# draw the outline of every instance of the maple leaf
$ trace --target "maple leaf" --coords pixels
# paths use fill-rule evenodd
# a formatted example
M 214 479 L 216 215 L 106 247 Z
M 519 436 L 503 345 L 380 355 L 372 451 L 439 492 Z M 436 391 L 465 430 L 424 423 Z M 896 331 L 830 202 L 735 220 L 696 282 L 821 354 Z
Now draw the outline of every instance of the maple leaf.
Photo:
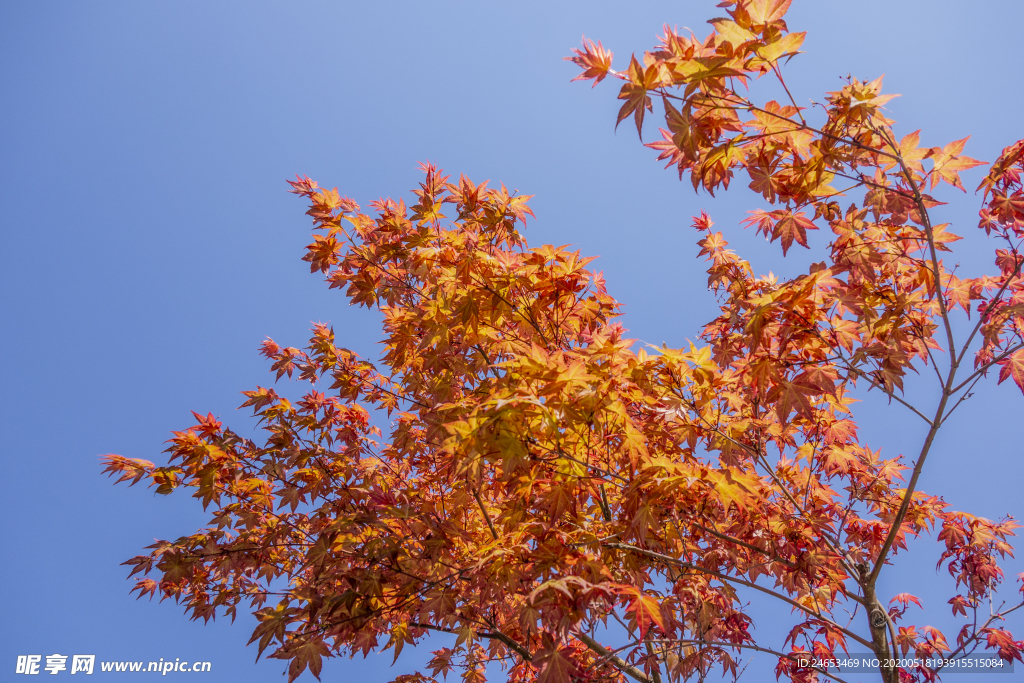
M 900 626 L 898 630 L 898 634 L 896 637 L 896 643 L 900 649 L 901 654 L 905 656 L 909 650 L 917 645 L 918 639 L 918 634 L 915 627 L 904 627 Z
M 998 363 L 1000 367 L 998 382 L 1000 384 L 1007 379 L 1011 378 L 1024 393 L 1024 348 L 1010 355 Z
M 924 169 L 922 161 L 930 157 L 934 154 L 934 149 L 917 147 L 920 141 L 920 130 L 917 130 L 904 136 L 900 141 L 897 152 L 904 164 L 910 171 L 923 172 Z M 895 165 L 897 161 L 887 161 L 885 168 L 888 169 Z
M 966 616 L 966 609 L 971 603 L 961 595 L 957 595 L 949 600 L 948 604 L 952 605 L 952 614 L 955 616 L 959 614 Z
M 770 202 L 774 202 L 776 198 L 778 183 L 774 177 L 775 171 L 769 166 L 758 164 L 760 165 L 748 167 L 748 174 L 751 179 L 749 186 L 751 189 L 762 194 L 765 199 Z
M 1024 193 L 1018 191 L 1011 194 L 996 191 L 992 193 L 992 198 L 989 203 L 988 210 L 998 218 L 1002 223 L 1009 224 L 1020 220 L 1024 215 Z
M 211 412 L 204 416 L 194 411 L 191 411 L 198 423 L 197 427 L 200 435 L 206 439 L 217 434 L 222 430 L 222 423 L 215 418 Z
M 319 188 L 316 182 L 311 180 L 308 176 L 301 176 L 297 174 L 296 177 L 296 181 L 285 180 L 293 188 L 288 192 L 308 196 L 312 196 Z
M 290 660 L 288 671 L 288 677 L 289 683 L 297 678 L 307 667 L 319 681 L 322 668 L 322 656 L 330 656 L 330 652 L 322 640 L 315 638 L 306 638 L 300 645 L 292 647 L 289 652 Z
M 259 640 L 257 660 L 262 654 L 272 639 L 284 643 L 287 627 L 292 617 L 299 612 L 295 609 L 287 607 L 286 603 L 282 602 L 273 608 L 266 608 L 256 613 L 260 623 L 254 631 L 247 645 Z
M 804 387 L 807 393 L 815 395 L 828 394 L 835 394 L 836 390 L 836 386 L 835 382 L 838 376 L 834 368 L 826 366 L 815 366 L 807 369 L 795 376 L 792 381 L 794 385 Z
M 890 604 L 897 602 L 905 607 L 904 608 L 908 607 L 911 602 L 917 605 L 919 608 L 922 607 L 920 600 L 915 596 L 908 593 L 899 593 L 890 600 Z
M 788 421 L 790 415 L 794 412 L 804 416 L 809 416 L 813 414 L 813 407 L 809 398 L 810 394 L 807 387 L 801 384 L 783 381 L 777 384 L 768 395 L 768 400 L 773 402 L 778 419 L 784 423 Z
M 660 629 L 665 630 L 665 624 L 659 601 L 651 596 L 643 593 L 630 586 L 620 589 L 632 598 L 625 609 L 640 633 L 640 639 L 645 639 L 652 625 L 657 625 Z
M 779 59 L 784 56 L 797 54 L 806 36 L 806 32 L 790 33 L 780 38 L 757 49 L 757 55 L 767 62 L 775 62 Z
M 700 215 L 693 218 L 691 225 L 693 227 L 699 231 L 708 231 L 714 224 L 709 215 L 702 209 Z
M 573 78 L 572 81 L 594 79 L 593 88 L 610 73 L 613 53 L 605 50 L 599 40 L 596 46 L 593 41 L 587 40 L 584 36 L 583 41 L 583 51 L 573 48 L 573 56 L 565 58 L 583 68 L 583 73 Z
M 737 3 L 737 11 L 746 15 L 754 27 L 762 26 L 776 22 L 782 19 L 790 7 L 792 0 L 741 0 Z
M 638 133 L 642 138 L 642 127 L 646 111 L 653 111 L 652 102 L 648 92 L 658 81 L 658 69 L 655 64 L 646 68 L 641 66 L 633 55 L 628 70 L 628 81 L 622 88 L 618 97 L 625 102 L 620 109 L 617 117 L 616 128 L 624 119 L 633 114 Z
M 939 224 L 932 227 L 932 241 L 936 244 L 936 248 L 942 251 L 951 251 L 945 244 L 960 241 L 962 237 L 946 231 L 948 224 Z
M 793 214 L 787 211 L 776 223 L 772 235 L 773 239 L 777 238 L 781 240 L 784 256 L 794 241 L 805 247 L 809 248 L 805 231 L 818 229 L 812 220 L 806 218 L 803 212 Z
M 816 225 L 801 212 L 794 214 L 789 210 L 771 212 L 757 211 L 749 212 L 752 216 L 742 221 L 745 225 L 757 225 L 758 232 L 762 232 L 772 240 L 781 239 L 784 256 L 788 251 L 794 241 L 808 249 L 806 231 L 818 229 Z
M 985 635 L 988 648 L 993 649 L 998 649 L 999 657 L 1005 661 L 1010 662 L 1015 660 L 1022 661 L 1021 650 L 1024 646 L 1024 642 L 1018 641 L 1014 641 L 1011 633 L 1005 630 L 999 629 L 983 629 L 982 631 Z
M 443 648 L 432 652 L 434 656 L 427 664 L 432 670 L 432 675 L 435 676 L 440 672 L 446 678 L 447 674 L 452 668 L 452 659 L 456 652 L 451 648 Z
M 858 462 L 856 456 L 847 452 L 841 448 L 832 448 L 825 453 L 824 458 L 827 467 L 841 473 L 846 473 L 850 472 L 852 467 Z
M 969 319 L 971 314 L 972 300 L 982 298 L 981 288 L 978 282 L 967 280 L 962 280 L 951 274 L 945 288 L 946 295 L 950 301 L 961 307 L 967 314 Z
M 128 481 L 130 486 L 134 485 L 151 474 L 156 468 L 154 463 L 141 459 L 131 459 L 112 454 L 101 457 L 101 461 L 107 465 L 102 472 L 119 475 L 115 483 Z
M 391 681 L 391 683 L 438 683 L 435 678 L 426 676 L 419 672 L 415 672 L 411 674 L 401 674 Z
M 969 137 L 966 137 L 948 144 L 943 148 L 932 148 L 933 166 L 931 172 L 931 186 L 933 190 L 940 181 L 944 181 L 955 187 L 965 191 L 959 177 L 959 172 L 978 166 L 984 163 L 966 156 L 959 156 L 963 150 Z
M 1024 255 L 1004 249 L 997 249 L 995 263 L 1003 275 L 1008 275 L 1017 272 L 1024 260 Z
M 572 657 L 572 651 L 567 648 L 550 647 L 538 653 L 534 660 L 539 669 L 537 683 L 573 683 L 577 667 Z
M 758 40 L 757 34 L 741 26 L 731 19 L 719 18 L 709 20 L 708 23 L 714 26 L 716 32 L 723 40 L 727 42 L 735 48 L 738 48 L 745 43 Z
M 756 489 L 758 480 L 748 475 L 735 473 L 730 469 L 726 469 L 722 472 L 709 472 L 709 478 L 713 483 L 716 494 L 721 501 L 724 510 L 728 511 L 731 504 L 739 510 L 745 510 L 753 498 L 751 491 Z

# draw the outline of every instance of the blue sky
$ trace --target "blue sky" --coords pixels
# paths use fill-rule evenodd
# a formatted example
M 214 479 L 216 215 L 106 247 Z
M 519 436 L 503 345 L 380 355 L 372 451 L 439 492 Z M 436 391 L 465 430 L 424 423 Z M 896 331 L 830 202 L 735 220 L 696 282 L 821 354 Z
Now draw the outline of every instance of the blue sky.
M 17 654 L 92 653 L 106 660 L 188 659 L 213 661 L 216 681 L 282 680 L 276 659 L 254 664 L 250 621 L 191 623 L 173 605 L 134 601 L 120 563 L 157 538 L 176 538 L 206 522 L 192 499 L 115 486 L 99 475 L 98 454 L 113 453 L 159 461 L 169 431 L 191 425 L 190 410 L 211 411 L 241 431 L 252 427 L 238 392 L 271 381 L 255 349 L 266 336 L 293 346 L 305 341 L 310 321 L 331 321 L 341 343 L 373 358 L 378 331 L 375 315 L 350 308 L 299 260 L 311 229 L 300 200 L 286 193 L 285 179 L 301 172 L 362 202 L 407 193 L 419 180 L 419 160 L 535 195 L 536 219 L 525 232 L 532 244 L 572 244 L 598 259 L 634 338 L 681 346 L 715 310 L 688 220 L 704 208 L 757 269 L 792 275 L 807 257 L 783 263 L 761 239 L 734 226 L 759 200 L 741 188 L 713 200 L 664 171 L 625 124 L 614 133 L 615 89 L 569 82 L 576 68 L 562 60 L 584 33 L 616 52 L 616 66 L 653 45 L 663 22 L 705 32 L 716 2 L 329 3 L 325 2 L 92 2 L 0 3 L 0 317 L 3 333 L 0 445 L 6 484 L 2 501 L 5 547 L 0 582 L 7 625 L 0 646 L 0 667 L 9 672 Z M 1002 147 L 1024 136 L 1021 90 L 1013 75 L 1024 3 L 798 0 L 788 19 L 791 29 L 809 31 L 802 54 L 787 69 L 797 100 L 819 99 L 848 73 L 867 79 L 886 73 L 885 90 L 903 94 L 888 107 L 901 135 L 921 127 L 923 143 L 936 145 L 973 134 L 966 153 L 990 161 Z M 1023 401 L 1015 387 L 989 381 L 944 431 L 922 486 L 960 508 L 989 518 L 1024 512 L 1017 486 L 1024 477 L 1018 428 Z M 864 436 L 887 453 L 913 452 L 923 435 L 902 410 L 873 398 L 863 406 Z M 917 590 L 932 613 L 944 616 L 951 583 L 933 570 L 938 548 L 931 542 L 892 579 L 888 591 Z M 979 199 L 949 192 L 940 213 L 965 239 L 958 258 L 967 270 L 989 267 L 993 247 L 973 227 Z M 324 680 L 386 681 L 400 672 L 386 656 L 327 663 Z M 422 661 L 424 653 L 409 653 L 401 662 Z

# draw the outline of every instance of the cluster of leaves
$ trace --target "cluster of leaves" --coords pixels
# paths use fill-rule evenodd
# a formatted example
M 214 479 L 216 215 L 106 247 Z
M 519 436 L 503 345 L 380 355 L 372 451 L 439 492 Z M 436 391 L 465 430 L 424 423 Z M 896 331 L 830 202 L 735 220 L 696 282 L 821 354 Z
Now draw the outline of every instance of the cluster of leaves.
M 304 259 L 353 301 L 383 314 L 384 371 L 336 344 L 331 328 L 317 324 L 305 349 L 263 344 L 277 378 L 296 375 L 312 387 L 295 402 L 266 387 L 245 393 L 267 435 L 263 444 L 241 437 L 209 415 L 171 440 L 169 466 L 109 455 L 107 469 L 125 481 L 147 480 L 163 494 L 184 486 L 214 512 L 210 526 L 131 560 L 139 592 L 182 601 L 195 619 L 254 608 L 260 652 L 289 661 L 290 680 L 307 668 L 319 675 L 323 656 L 391 648 L 397 654 L 433 630 L 456 635 L 453 646 L 436 650 L 430 672 L 398 676 L 397 682 L 429 681 L 456 668 L 467 683 L 483 682 L 487 663 L 503 666 L 510 681 L 682 680 L 720 671 L 736 676 L 744 650 L 776 655 L 778 675 L 805 682 L 835 673 L 802 665 L 800 658 L 868 649 L 884 660 L 898 653 L 955 656 L 985 647 L 1018 662 L 1024 645 L 999 626 L 1014 607 L 994 603 L 1015 523 L 975 518 L 916 488 L 939 428 L 991 369 L 1024 389 L 1024 281 L 1021 277 L 1024 201 L 1020 180 L 1024 141 L 1007 148 L 985 178 L 981 227 L 1000 240 L 995 274 L 961 279 L 940 258 L 960 237 L 930 220 L 939 183 L 962 189 L 959 173 L 980 163 L 961 155 L 966 141 L 920 148 L 918 132 L 895 139 L 879 81 L 850 81 L 813 110 L 738 94 L 760 76 L 774 78 L 788 96 L 780 66 L 804 41 L 783 20 L 790 0 L 722 2 L 728 14 L 703 41 L 667 30 L 659 48 L 615 72 L 610 51 L 589 41 L 571 57 L 587 80 L 621 80 L 619 122 L 632 115 L 639 132 L 657 97 L 664 107 L 663 139 L 648 146 L 711 194 L 743 172 L 772 209 L 752 211 L 747 223 L 788 251 L 795 243 L 811 249 L 808 232 L 827 228 L 833 235 L 819 262 L 789 281 L 755 275 L 703 213 L 693 223 L 722 313 L 703 328 L 701 347 L 637 349 L 615 321 L 618 305 L 578 253 L 551 246 L 529 248 L 518 229 L 531 214 L 525 197 L 427 167 L 413 204 L 382 199 L 366 215 L 355 202 L 304 177 L 290 184 L 308 203 L 317 231 Z M 906 608 L 918 598 L 902 592 L 887 603 L 876 592 L 878 577 L 910 540 L 937 527 L 943 559 L 960 592 L 950 600 L 954 615 L 972 616 L 952 646 L 937 628 L 910 623 Z M 858 384 L 902 405 L 928 428 L 915 458 L 886 458 L 860 440 L 850 407 Z M 794 621 L 781 642 L 755 638 L 747 608 L 753 599 L 773 601 Z M 927 411 L 903 398 L 904 379 L 923 368 L 935 375 L 937 402 Z M 882 668 L 884 681 L 934 680 L 937 670 Z M 391 418 L 387 437 L 372 423 L 374 413 Z M 839 615 L 863 612 L 857 627 Z

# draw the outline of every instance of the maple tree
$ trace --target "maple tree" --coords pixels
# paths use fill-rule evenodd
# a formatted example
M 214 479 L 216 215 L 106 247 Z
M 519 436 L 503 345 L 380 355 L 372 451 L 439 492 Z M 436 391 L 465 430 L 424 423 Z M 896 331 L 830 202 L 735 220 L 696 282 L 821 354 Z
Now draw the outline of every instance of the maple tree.
M 736 674 L 745 651 L 777 656 L 776 675 L 799 682 L 842 677 L 806 660 L 873 652 L 885 683 L 935 680 L 942 670 L 885 662 L 902 657 L 954 657 L 979 650 L 1020 663 L 1022 647 L 1004 623 L 1023 603 L 994 597 L 1016 523 L 974 517 L 917 488 L 940 428 L 986 376 L 1024 388 L 1024 186 L 1024 140 L 1006 147 L 983 178 L 979 228 L 998 244 L 992 273 L 966 278 L 944 260 L 960 237 L 932 220 L 933 192 L 942 183 L 963 190 L 959 173 L 981 163 L 963 155 L 966 139 L 923 148 L 918 131 L 896 139 L 880 80 L 849 82 L 809 108 L 795 104 L 781 66 L 799 51 L 805 34 L 789 32 L 784 17 L 791 0 L 728 1 L 706 39 L 666 29 L 660 45 L 618 72 L 603 45 L 588 41 L 571 56 L 585 81 L 620 80 L 618 122 L 632 117 L 639 134 L 657 99 L 665 113 L 661 139 L 646 146 L 711 195 L 740 178 L 772 209 L 755 209 L 744 223 L 788 251 L 796 245 L 817 251 L 822 259 L 791 280 L 755 276 L 703 213 L 692 221 L 721 312 L 688 348 L 638 348 L 616 321 L 618 304 L 579 253 L 553 246 L 529 247 L 519 230 L 531 213 L 525 196 L 426 167 L 414 203 L 380 199 L 364 214 L 355 202 L 302 176 L 290 184 L 308 203 L 317 231 L 304 259 L 352 301 L 382 313 L 385 351 L 378 367 L 337 344 L 331 327 L 318 323 L 306 348 L 262 345 L 277 380 L 295 375 L 312 386 L 293 401 L 264 386 L 244 393 L 267 435 L 262 443 L 242 437 L 208 414 L 170 440 L 170 465 L 107 455 L 107 470 L 124 482 L 148 481 L 160 494 L 184 487 L 213 512 L 209 526 L 129 560 L 139 593 L 183 602 L 193 619 L 254 609 L 259 652 L 288 661 L 290 681 L 307 669 L 319 676 L 324 656 L 413 646 L 432 631 L 455 634 L 453 644 L 435 651 L 428 673 L 400 674 L 397 683 L 429 682 L 456 669 L 467 683 L 483 682 L 487 663 L 500 663 L 510 681 L 562 682 L 633 679 L 645 683 Z M 949 635 L 920 621 L 920 600 L 909 592 L 880 596 L 877 582 L 916 537 L 931 534 L 943 545 L 941 563 L 952 577 L 951 612 L 965 621 L 961 631 Z M 918 453 L 890 459 L 860 440 L 851 405 L 855 390 L 898 404 L 928 429 Z M 789 630 L 763 636 L 751 629 L 750 602 L 776 605 Z M 931 404 L 913 404 L 902 391 L 910 372 L 935 385 Z M 764 77 L 786 101 L 758 101 L 746 93 Z M 387 434 L 374 424 L 386 414 Z

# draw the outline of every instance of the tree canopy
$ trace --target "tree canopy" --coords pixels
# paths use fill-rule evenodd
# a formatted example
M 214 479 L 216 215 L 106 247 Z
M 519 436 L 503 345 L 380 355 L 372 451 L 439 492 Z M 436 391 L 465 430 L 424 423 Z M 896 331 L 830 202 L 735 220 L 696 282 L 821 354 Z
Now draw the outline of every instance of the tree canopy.
M 756 275 L 703 212 L 691 222 L 720 312 L 687 348 L 640 347 L 617 321 L 619 305 L 580 253 L 551 245 L 530 248 L 523 235 L 531 198 L 426 165 L 415 198 L 358 203 L 303 176 L 291 182 L 317 229 L 304 259 L 352 301 L 382 313 L 385 351 L 376 365 L 338 344 L 331 326 L 318 323 L 304 348 L 262 345 L 276 379 L 295 378 L 310 385 L 292 400 L 265 386 L 244 393 L 265 433 L 260 441 L 244 438 L 210 414 L 171 438 L 169 465 L 109 455 L 106 468 L 122 481 L 147 481 L 161 494 L 185 487 L 213 514 L 207 527 L 129 560 L 139 594 L 178 600 L 197 620 L 252 609 L 259 621 L 251 641 L 288 663 L 289 680 L 308 669 L 319 676 L 323 657 L 413 646 L 432 631 L 455 634 L 453 645 L 436 650 L 427 671 L 399 675 L 398 683 L 428 682 L 455 669 L 467 683 L 485 681 L 487 663 L 499 663 L 509 680 L 548 683 L 632 679 L 645 683 L 737 674 L 744 655 L 756 651 L 777 657 L 777 676 L 800 682 L 838 677 L 820 662 L 852 652 L 874 652 L 885 683 L 936 679 L 940 667 L 886 663 L 895 658 L 955 657 L 978 650 L 1021 662 L 1021 648 L 1003 619 L 1022 604 L 994 599 L 1016 524 L 959 512 L 917 485 L 941 426 L 986 378 L 1024 388 L 1024 187 L 1024 140 L 1007 147 L 984 176 L 978 230 L 996 243 L 992 272 L 969 277 L 948 264 L 959 235 L 931 218 L 941 183 L 963 191 L 960 172 L 982 163 L 963 155 L 967 139 L 922 147 L 919 131 L 896 139 L 880 80 L 850 80 L 810 108 L 798 105 L 783 77 L 783 64 L 799 52 L 805 34 L 789 31 L 784 17 L 791 0 L 728 1 L 705 39 L 667 29 L 658 46 L 616 71 L 611 52 L 588 39 L 571 57 L 583 80 L 620 82 L 618 124 L 631 118 L 639 134 L 657 99 L 665 126 L 651 148 L 695 188 L 713 194 L 745 181 L 770 208 L 753 209 L 745 223 L 787 253 L 798 244 L 820 259 L 795 278 Z M 951 611 L 966 618 L 961 632 L 945 634 L 925 623 L 913 594 L 879 595 L 878 578 L 906 552 L 909 538 L 934 533 L 951 580 Z M 860 439 L 852 408 L 854 391 L 866 389 L 928 427 L 918 453 L 891 459 Z M 779 634 L 754 631 L 748 607 L 753 600 L 773 605 L 789 625 Z M 933 384 L 930 404 L 912 403 L 902 390 L 910 372 Z M 783 93 L 783 102 L 754 98 L 759 88 Z

